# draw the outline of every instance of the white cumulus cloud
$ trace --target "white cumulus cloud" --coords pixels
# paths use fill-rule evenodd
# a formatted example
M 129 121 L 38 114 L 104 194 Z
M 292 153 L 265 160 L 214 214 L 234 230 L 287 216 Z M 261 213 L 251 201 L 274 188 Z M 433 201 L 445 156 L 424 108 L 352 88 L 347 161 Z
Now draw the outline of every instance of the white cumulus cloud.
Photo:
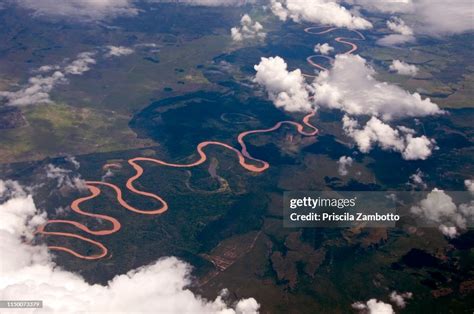
M 352 5 L 357 5 L 361 6 L 365 9 L 374 11 L 378 11 L 388 13 L 393 13 L 403 11 L 409 11 L 411 6 L 412 0 L 345 0 L 345 2 Z
M 407 36 L 411 36 L 414 34 L 412 29 L 404 22 L 404 20 L 398 17 L 392 17 L 392 19 L 386 22 L 388 28 L 394 32 L 403 35 Z
M 41 73 L 29 78 L 27 83 L 23 87 L 16 91 L 0 91 L 0 99 L 6 99 L 6 104 L 10 106 L 23 106 L 47 103 L 51 102 L 50 96 L 50 92 L 59 84 L 68 82 L 67 77 L 71 75 L 81 75 L 91 70 L 91 66 L 97 63 L 96 56 L 97 52 L 91 51 L 87 51 L 78 54 L 71 62 L 68 58 L 62 63 L 67 62 L 66 64 L 58 65 L 46 65 L 38 68 L 34 73 Z M 107 46 L 108 51 L 104 57 L 117 56 L 121 56 L 131 54 L 134 50 L 126 47 L 116 46 Z
M 468 0 L 433 1 L 430 0 L 415 0 L 417 1 L 412 1 L 413 13 L 420 24 L 415 31 L 424 34 L 438 36 L 456 34 L 474 30 L 473 15 L 474 17 L 474 7 L 472 1 Z
M 411 207 L 410 211 L 421 219 L 422 219 L 421 224 L 431 224 L 438 225 L 439 230 L 446 236 L 452 238 L 458 236 L 461 230 L 465 230 L 468 226 L 474 222 L 474 201 L 457 206 L 451 197 L 442 190 L 434 188 L 427 196 L 416 205 Z
M 466 187 L 466 188 L 469 192 L 474 194 L 474 180 L 468 179 L 467 178 L 464 182 L 464 183 Z
M 257 301 L 253 298 L 247 298 L 249 299 L 245 299 L 241 300 L 237 303 L 235 308 L 236 314 L 257 314 L 260 307 L 260 306 Z M 222 313 L 225 314 L 227 313 Z
M 254 81 L 265 88 L 269 97 L 277 107 L 281 107 L 285 110 L 290 111 L 311 111 L 313 107 L 309 99 L 309 93 L 307 89 L 307 85 L 301 71 L 297 69 L 290 72 L 288 71 L 286 62 L 281 57 L 272 57 L 268 58 L 262 58 L 259 64 L 254 66 L 256 73 Z
M 385 150 L 400 152 L 405 160 L 427 159 L 435 147 L 435 142 L 425 136 L 415 136 L 415 130 L 402 126 L 393 127 L 385 122 L 401 118 L 426 116 L 445 113 L 428 98 L 423 99 L 417 92 L 412 94 L 393 84 L 377 81 L 375 77 L 375 70 L 367 64 L 365 59 L 357 55 L 337 55 L 333 64 L 329 70 L 320 72 L 311 85 L 306 82 L 300 70 L 288 71 L 286 62 L 281 57 L 262 58 L 260 63 L 254 67 L 257 72 L 254 81 L 266 89 L 270 98 L 276 106 L 288 111 L 295 111 L 308 112 L 319 107 L 342 110 L 345 114 L 343 121 L 343 128 L 347 135 L 354 139 L 361 152 L 369 152 L 374 146 L 378 146 Z M 360 127 L 358 122 L 354 117 L 371 117 L 365 126 Z
M 413 297 L 413 293 L 409 292 L 399 293 L 396 291 L 392 291 L 389 296 L 391 301 L 400 308 L 405 308 L 406 306 L 406 300 L 410 299 Z
M 14 106 L 21 106 L 32 105 L 51 102 L 50 97 L 50 93 L 56 85 L 67 82 L 66 75 L 80 75 L 90 70 L 90 65 L 97 62 L 91 57 L 95 54 L 91 52 L 84 52 L 77 55 L 78 57 L 64 67 L 56 66 L 43 66 L 38 69 L 38 71 L 44 73 L 29 78 L 28 83 L 23 87 L 17 91 L 13 92 L 5 91 L 0 91 L 0 98 L 5 98 L 7 101 L 7 105 Z M 49 74 L 47 73 L 53 71 L 55 72 Z
M 338 161 L 338 171 L 339 175 L 344 176 L 346 176 L 348 173 L 348 167 L 352 166 L 353 160 L 351 157 L 347 156 L 341 156 Z
M 419 169 L 417 169 L 417 171 L 415 173 L 410 176 L 411 183 L 408 183 L 414 186 L 418 186 L 424 189 L 428 188 L 427 187 L 427 185 L 424 181 L 425 174 Z
M 383 150 L 399 152 L 405 160 L 415 160 L 419 159 L 424 160 L 430 156 L 434 147 L 434 142 L 425 136 L 415 137 L 412 133 L 413 130 L 401 127 L 395 129 L 373 116 L 362 128 L 357 121 L 346 115 L 343 118 L 343 128 L 345 132 L 349 137 L 353 138 L 361 152 L 366 153 L 372 150 L 374 146 L 378 146 Z
M 66 187 L 82 191 L 86 191 L 87 189 L 86 185 L 85 180 L 83 180 L 79 174 L 75 174 L 70 170 L 55 166 L 52 164 L 48 164 L 46 167 L 46 177 L 53 180 L 57 181 L 57 188 Z
M 188 5 L 193 6 L 198 6 L 219 7 L 242 6 L 246 4 L 253 4 L 257 1 L 255 0 L 147 0 L 148 2 L 157 3 L 176 3 Z
M 76 75 L 80 75 L 90 70 L 90 65 L 96 64 L 96 60 L 92 57 L 96 54 L 93 52 L 85 52 L 78 54 L 77 59 L 73 60 L 73 62 L 65 67 L 64 70 L 65 73 L 70 74 Z
M 457 0 L 443 1 L 419 0 L 346 0 L 346 2 L 360 5 L 366 9 L 370 10 L 393 13 L 398 13 L 407 16 L 413 23 L 412 27 L 415 34 L 419 34 L 437 36 L 456 34 L 474 30 L 473 15 L 474 17 L 474 7 L 471 0 Z
M 377 39 L 377 44 L 381 45 L 382 46 L 397 46 L 410 42 L 414 42 L 416 37 L 412 36 L 408 36 L 399 34 L 391 34 L 385 36 L 378 40 Z
M 449 238 L 456 238 L 458 235 L 459 237 L 459 232 L 457 228 L 455 226 L 451 226 L 441 225 L 438 227 L 442 234 Z
M 263 30 L 263 26 L 257 21 L 253 22 L 251 18 L 247 13 L 240 19 L 240 27 L 233 27 L 231 30 L 231 36 L 234 41 L 241 41 L 249 39 L 255 39 L 262 40 L 266 37 L 266 33 Z
M 391 20 L 387 21 L 387 27 L 391 30 L 397 34 L 393 34 L 387 35 L 377 41 L 378 44 L 385 46 L 394 46 L 406 43 L 415 41 L 414 33 L 411 27 L 410 27 L 400 18 L 396 17 L 392 17 Z
M 365 59 L 357 55 L 337 55 L 334 64 L 330 70 L 321 72 L 314 82 L 313 87 L 317 104 L 331 108 L 340 109 L 345 112 L 352 115 L 372 115 L 380 117 L 384 120 L 389 120 L 393 118 L 425 116 L 442 113 L 437 105 L 428 98 L 422 99 L 418 93 L 411 94 L 395 85 L 378 81 L 374 78 L 375 70 L 367 64 Z
M 371 299 L 364 303 L 362 302 L 356 302 L 352 304 L 352 308 L 356 309 L 362 313 L 373 314 L 395 314 L 395 313 L 391 304 L 385 303 L 383 301 L 379 301 L 376 299 Z
M 29 78 L 28 83 L 22 88 L 14 92 L 4 91 L 0 91 L 0 97 L 7 100 L 7 105 L 14 106 L 24 106 L 50 102 L 50 93 L 57 84 L 66 82 L 65 76 L 61 71 L 56 71 L 48 76 L 39 75 Z
M 115 57 L 129 55 L 135 52 L 134 51 L 134 50 L 130 48 L 122 46 L 116 46 L 110 45 L 106 47 L 108 50 L 107 54 L 105 55 L 108 57 Z
M 124 15 L 132 16 L 138 14 L 138 10 L 134 5 L 135 0 L 68 0 L 64 1 L 48 0 L 13 0 L 19 5 L 33 11 L 36 16 L 46 16 L 75 18 L 82 20 L 96 20 Z
M 372 24 L 368 20 L 356 15 L 338 3 L 333 1 L 323 0 L 271 0 L 271 10 L 278 18 L 284 21 L 290 19 L 296 22 L 306 22 L 329 25 L 333 25 L 339 27 L 346 27 L 350 29 L 367 29 L 372 28 Z
M 330 53 L 330 52 L 334 50 L 334 48 L 327 43 L 324 43 L 322 44 L 319 43 L 314 46 L 314 52 L 319 53 L 323 55 L 326 55 Z
M 191 283 L 191 266 L 173 257 L 163 258 L 153 263 L 114 277 L 105 285 L 87 283 L 80 275 L 66 271 L 54 263 L 48 249 L 43 245 L 31 246 L 27 240 L 31 240 L 36 227 L 45 222 L 45 214 L 40 214 L 35 205 L 32 196 L 25 192 L 17 182 L 0 180 L 0 197 L 3 201 L 0 205 L 0 247 L 2 254 L 0 261 L 0 300 L 14 300 L 25 299 L 43 301 L 43 309 L 36 309 L 34 313 L 78 313 L 107 312 L 111 313 L 124 312 L 183 313 L 221 313 L 225 314 L 240 313 L 257 313 L 260 305 L 252 298 L 240 300 L 232 307 L 228 305 L 223 297 L 219 296 L 213 301 L 204 299 L 187 288 Z M 33 313 L 26 309 L 23 313 Z
M 391 65 L 389 66 L 389 70 L 397 73 L 401 75 L 413 76 L 417 74 L 418 73 L 418 69 L 415 65 L 411 65 L 402 61 L 398 60 L 393 60 Z

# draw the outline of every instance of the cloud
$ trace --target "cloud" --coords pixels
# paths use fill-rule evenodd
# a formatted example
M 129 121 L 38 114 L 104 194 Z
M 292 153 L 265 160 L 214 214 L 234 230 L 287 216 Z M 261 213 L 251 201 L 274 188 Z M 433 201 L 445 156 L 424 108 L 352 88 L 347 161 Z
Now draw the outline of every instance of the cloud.
M 74 156 L 68 156 L 66 159 L 66 161 L 70 162 L 74 167 L 76 170 L 80 168 L 80 164 Z
M 194 6 L 206 6 L 211 7 L 228 6 L 226 7 L 235 6 L 241 6 L 247 4 L 253 4 L 257 1 L 253 0 L 148 0 L 148 2 L 157 3 L 176 3 L 189 5 Z
M 427 185 L 424 181 L 425 174 L 419 169 L 417 169 L 417 171 L 409 177 L 412 182 L 411 185 L 416 186 L 418 186 L 424 189 L 428 188 L 427 187 Z
M 249 39 L 255 39 L 262 40 L 266 37 L 266 33 L 263 30 L 263 26 L 257 21 L 253 23 L 251 17 L 246 13 L 241 19 L 240 24 L 242 25 L 239 27 L 233 27 L 231 30 L 231 36 L 234 41 L 241 41 Z
M 401 1 L 385 0 L 346 0 L 346 2 L 360 5 L 367 10 L 394 13 L 399 13 L 408 17 L 413 23 L 412 27 L 415 34 L 438 36 L 457 34 L 474 30 L 474 23 L 472 22 L 474 14 L 474 7 L 471 0 L 457 0 L 443 1 L 421 0 L 405 0 Z
M 442 234 L 449 238 L 455 238 L 460 235 L 459 234 L 458 230 L 455 226 L 451 226 L 441 225 L 438 227 Z
M 45 73 L 50 72 L 54 70 L 59 70 L 61 67 L 58 65 L 44 65 L 37 69 L 36 72 L 41 73 Z
M 89 284 L 79 275 L 65 270 L 55 264 L 46 246 L 29 244 L 37 227 L 45 222 L 45 214 L 40 214 L 34 203 L 33 199 L 16 181 L 0 181 L 0 199 L 4 200 L 0 205 L 0 248 L 3 254 L 0 260 L 0 300 L 16 300 L 20 299 L 43 300 L 43 309 L 35 311 L 35 313 L 120 312 L 213 313 L 257 313 L 259 305 L 253 298 L 240 300 L 232 307 L 227 304 L 223 296 L 219 296 L 211 302 L 195 294 L 187 288 L 191 283 L 191 266 L 173 257 L 163 258 L 149 265 L 116 276 L 105 285 Z
M 364 9 L 374 11 L 378 11 L 387 13 L 391 13 L 409 11 L 411 7 L 412 0 L 345 0 L 346 3 L 353 5 L 358 5 L 363 7 Z
M 427 0 L 419 0 L 417 1 L 413 1 L 414 13 L 417 20 L 420 24 L 417 28 L 416 32 L 423 34 L 434 35 L 445 35 L 456 34 L 474 30 L 473 15 L 474 17 L 474 7 L 471 0 L 466 0 L 435 1 Z
M 411 27 L 405 24 L 405 22 L 400 18 L 396 17 L 392 17 L 391 20 L 387 21 L 387 27 L 391 30 L 398 34 L 393 34 L 387 35 L 377 41 L 377 44 L 384 46 L 394 46 L 406 43 L 415 41 L 414 33 Z
M 311 84 L 307 84 L 299 68 L 289 72 L 285 62 L 281 57 L 262 58 L 260 63 L 254 67 L 257 72 L 254 81 L 265 87 L 269 97 L 277 107 L 290 111 L 308 112 L 321 107 L 340 110 L 345 113 L 343 120 L 343 129 L 348 136 L 354 139 L 360 151 L 366 153 L 371 151 L 373 147 L 378 146 L 383 150 L 399 152 L 405 160 L 426 160 L 432 153 L 433 149 L 437 149 L 435 141 L 424 136 L 415 136 L 415 130 L 399 125 L 394 127 L 385 122 L 403 118 L 428 116 L 445 113 L 439 107 L 428 98 L 423 99 L 417 92 L 412 94 L 393 84 L 377 81 L 375 77 L 376 71 L 368 65 L 365 59 L 357 55 L 337 55 L 333 64 L 329 70 L 320 72 Z M 357 116 L 369 117 L 368 122 L 363 127 L 358 124 Z
M 47 0 L 12 0 L 17 4 L 25 8 L 33 11 L 35 16 L 39 16 L 71 18 L 82 20 L 97 20 L 116 17 L 119 16 L 133 16 L 138 14 L 138 10 L 134 5 L 135 0 L 69 0 L 65 1 Z
M 338 171 L 339 175 L 344 176 L 346 176 L 348 173 L 347 167 L 348 167 L 352 166 L 353 160 L 351 157 L 347 156 L 341 156 L 338 161 L 338 166 L 339 164 Z
M 360 302 L 356 302 L 352 304 L 352 308 L 353 308 L 361 312 L 371 314 L 393 314 L 395 313 L 391 304 L 388 304 L 383 302 L 376 299 L 371 299 L 366 302 L 367 303 Z
M 288 111 L 310 111 L 314 109 L 309 99 L 309 95 L 304 77 L 299 69 L 288 72 L 286 63 L 282 58 L 278 57 L 262 58 L 259 64 L 254 66 L 256 73 L 254 81 L 265 88 L 270 99 L 274 102 L 275 106 L 280 107 Z
M 329 25 L 333 25 L 339 27 L 346 27 L 350 29 L 367 29 L 372 28 L 372 24 L 367 20 L 354 14 L 336 2 L 324 0 L 271 0 L 271 10 L 279 19 L 284 21 L 290 19 L 297 23 L 302 22 L 306 22 Z
M 471 202 L 463 204 L 460 204 L 458 208 L 461 214 L 465 218 L 468 225 L 469 227 L 474 221 L 474 201 L 471 201 Z
M 427 116 L 444 113 L 438 106 L 428 98 L 422 99 L 418 93 L 412 94 L 393 84 L 377 81 L 374 76 L 376 71 L 367 64 L 365 59 L 357 55 L 337 55 L 331 70 L 320 72 L 311 86 L 306 83 L 299 69 L 288 72 L 286 62 L 280 57 L 262 58 L 260 63 L 253 68 L 257 71 L 255 81 L 266 88 L 270 97 L 278 107 L 283 107 L 290 111 L 308 111 L 314 107 L 308 104 L 309 94 L 314 95 L 314 100 L 317 105 L 333 109 L 339 109 L 348 114 L 357 116 L 361 115 L 376 116 L 386 121 L 399 118 Z M 297 101 L 292 105 L 290 100 Z
M 286 8 L 282 2 L 277 2 L 279 1 L 272 0 L 271 3 L 271 9 L 274 15 L 278 17 L 280 20 L 285 21 L 288 19 L 289 12 Z
M 258 313 L 258 308 L 259 310 L 260 306 L 257 301 L 253 298 L 247 298 L 249 299 L 245 299 L 238 302 L 235 309 L 237 314 L 254 314 Z
M 411 65 L 399 60 L 393 60 L 391 65 L 389 66 L 389 70 L 397 73 L 401 75 L 413 76 L 417 74 L 418 73 L 418 69 L 415 65 Z
M 106 47 L 108 50 L 108 51 L 105 56 L 108 57 L 115 57 L 129 55 L 135 52 L 134 51 L 134 50 L 130 48 L 122 46 L 114 46 L 110 45 Z
M 290 111 L 308 112 L 320 107 L 325 107 L 331 109 L 338 109 L 345 113 L 343 121 L 343 128 L 347 135 L 354 139 L 359 149 L 363 152 L 369 152 L 376 144 L 384 150 L 389 150 L 401 153 L 403 158 L 407 160 L 425 159 L 429 157 L 435 147 L 435 142 L 425 136 L 416 137 L 414 130 L 403 126 L 393 127 L 383 122 L 401 118 L 426 116 L 445 113 L 428 98 L 424 99 L 417 93 L 411 94 L 396 85 L 377 81 L 374 76 L 376 71 L 367 64 L 365 59 L 357 55 L 337 55 L 331 69 L 319 73 L 312 84 L 307 84 L 299 68 L 288 73 L 286 62 L 281 57 L 262 58 L 260 63 L 254 67 L 257 72 L 254 81 L 267 89 L 269 97 L 277 107 Z M 360 116 L 371 117 L 365 126 L 361 127 L 354 116 Z
M 392 17 L 391 20 L 387 21 L 386 23 L 388 28 L 394 32 L 403 35 L 407 36 L 411 36 L 414 34 L 412 29 L 407 25 L 405 23 L 401 18 L 396 17 Z
M 91 57 L 95 54 L 92 52 L 84 52 L 77 55 L 77 58 L 67 65 L 63 67 L 49 65 L 40 67 L 37 71 L 44 73 L 44 74 L 31 77 L 26 85 L 26 86 L 15 92 L 0 91 L 0 97 L 7 99 L 7 105 L 14 106 L 21 106 L 32 105 L 51 102 L 49 94 L 56 85 L 67 82 L 66 75 L 80 75 L 90 70 L 90 65 L 97 62 Z M 54 72 L 50 74 L 47 73 L 54 70 Z
M 6 180 L 0 180 L 0 248 L 2 251 L 2 257 L 0 260 L 0 292 L 3 287 L 4 282 L 10 279 L 5 275 L 19 268 L 29 266 L 32 260 L 48 260 L 48 256 L 43 253 L 44 248 L 27 246 L 24 242 L 33 240 L 35 227 L 46 222 L 46 215 L 37 213 L 33 198 L 16 181 Z M 1 300 L 6 300 L 1 292 L 0 293 Z M 22 242 L 22 237 L 26 240 Z
M 359 311 L 360 313 L 371 314 L 396 314 L 391 304 L 386 303 L 373 298 L 364 303 L 359 301 L 352 304 L 352 308 Z M 409 292 L 399 293 L 397 291 L 393 291 L 389 294 L 389 298 L 391 302 L 401 309 L 406 307 L 406 300 L 413 298 L 413 293 Z
M 314 52 L 319 53 L 323 55 L 327 55 L 330 52 L 334 50 L 334 48 L 327 43 L 321 44 L 319 43 L 314 46 Z
M 411 208 L 411 212 L 435 222 L 441 222 L 443 219 L 455 217 L 455 220 L 458 220 L 457 213 L 457 207 L 450 196 L 446 194 L 443 190 L 439 190 L 435 188 L 428 194 L 426 198 L 422 200 L 418 206 L 414 206 Z
M 378 42 L 375 42 L 379 45 L 384 46 L 396 46 L 404 44 L 410 42 L 414 42 L 416 37 L 412 36 L 408 36 L 399 34 L 391 34 L 386 36 L 376 41 Z
M 400 152 L 405 160 L 415 160 L 419 159 L 424 160 L 430 156 L 434 147 L 433 141 L 424 136 L 418 137 L 414 137 L 410 129 L 399 127 L 395 129 L 375 117 L 373 117 L 367 122 L 365 126 L 361 128 L 356 120 L 346 115 L 343 118 L 343 129 L 348 136 L 354 139 L 360 151 L 364 153 L 370 152 L 374 146 L 378 146 L 383 150 Z
M 51 102 L 50 93 L 57 84 L 63 84 L 68 82 L 67 76 L 72 75 L 81 75 L 91 70 L 91 65 L 98 63 L 94 57 L 98 54 L 93 51 L 79 53 L 74 60 L 64 65 L 46 65 L 40 67 L 33 72 L 42 73 L 29 78 L 26 85 L 15 92 L 5 91 L 0 91 L 0 99 L 6 99 L 6 104 L 10 106 L 22 106 L 33 105 Z M 107 46 L 109 52 L 104 56 L 121 56 L 135 52 L 132 49 L 124 47 Z M 69 61 L 67 58 L 65 61 Z
M 114 176 L 114 174 L 110 168 L 108 169 L 107 169 L 106 173 L 101 177 L 101 181 L 106 181 L 106 179 Z
M 46 177 L 57 181 L 57 188 L 67 187 L 73 189 L 81 191 L 86 191 L 87 187 L 85 182 L 79 174 L 73 175 L 71 170 L 64 169 L 60 167 L 57 167 L 52 164 L 48 164 L 46 167 Z
M 413 297 L 413 293 L 409 292 L 401 293 L 394 291 L 389 295 L 391 301 L 400 308 L 405 308 L 406 306 L 406 301 L 407 299 L 411 299 Z
M 425 136 L 416 137 L 411 134 L 405 134 L 405 140 L 406 146 L 402 153 L 403 159 L 408 160 L 425 160 L 432 154 L 432 150 L 436 148 L 434 140 L 430 139 Z
M 469 192 L 474 194 L 474 180 L 473 180 L 468 179 L 464 181 L 465 186 L 466 188 Z
M 394 118 L 424 116 L 443 113 L 438 106 L 428 98 L 422 99 L 418 93 L 411 94 L 397 86 L 392 84 L 377 81 L 374 77 L 375 71 L 367 64 L 365 59 L 357 55 L 337 55 L 334 64 L 330 70 L 321 72 L 315 80 L 313 84 L 315 99 L 318 105 L 339 109 L 351 115 L 373 115 L 381 118 L 384 120 L 390 120 Z
M 90 70 L 90 65 L 96 64 L 96 60 L 92 57 L 96 54 L 93 52 L 85 52 L 78 54 L 77 59 L 76 59 L 71 63 L 64 68 L 64 72 L 67 74 L 77 75 L 81 75 L 86 72 Z
M 47 103 L 51 101 L 49 94 L 53 88 L 55 86 L 60 83 L 65 83 L 66 81 L 65 77 L 63 73 L 59 71 L 55 71 L 53 74 L 46 76 L 39 75 L 29 78 L 27 85 L 16 92 L 0 91 L 0 97 L 7 100 L 6 104 L 10 106 L 21 106 L 32 105 L 42 103 Z
M 411 207 L 410 212 L 422 219 L 421 223 L 426 224 L 433 224 L 438 225 L 439 230 L 446 236 L 452 238 L 459 235 L 460 231 L 465 229 L 474 222 L 474 201 L 464 204 L 456 205 L 451 197 L 442 190 L 434 188 L 419 204 Z

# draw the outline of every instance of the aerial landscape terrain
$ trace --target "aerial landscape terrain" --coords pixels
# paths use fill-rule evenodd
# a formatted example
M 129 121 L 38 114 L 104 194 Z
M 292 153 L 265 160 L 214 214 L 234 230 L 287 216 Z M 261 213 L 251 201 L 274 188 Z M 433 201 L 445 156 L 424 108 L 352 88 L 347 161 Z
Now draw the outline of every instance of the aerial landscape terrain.
M 474 313 L 474 3 L 470 0 L 435 1 L 417 0 L 0 0 L 0 313 L 370 313 Z M 333 222 L 323 225 L 288 222 L 287 201 L 292 195 L 362 197 L 380 211 L 386 202 L 396 207 L 397 221 L 392 224 L 357 223 L 346 225 Z

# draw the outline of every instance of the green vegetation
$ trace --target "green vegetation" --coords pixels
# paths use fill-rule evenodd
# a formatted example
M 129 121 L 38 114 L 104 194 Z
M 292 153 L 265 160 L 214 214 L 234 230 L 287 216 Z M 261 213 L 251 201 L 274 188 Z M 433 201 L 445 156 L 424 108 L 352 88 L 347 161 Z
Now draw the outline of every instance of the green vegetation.
M 448 40 L 430 40 L 426 38 L 409 49 L 388 48 L 375 46 L 364 46 L 361 53 L 365 57 L 374 62 L 378 71 L 380 80 L 395 83 L 412 92 L 418 92 L 424 96 L 429 97 L 436 103 L 444 108 L 470 108 L 474 107 L 473 99 L 474 95 L 474 68 L 470 63 L 472 59 L 472 47 L 464 43 L 472 41 L 473 34 L 466 34 L 452 37 Z M 388 68 L 393 59 L 398 59 L 408 63 L 416 65 L 419 69 L 419 73 L 414 78 L 397 75 L 388 72 Z
M 49 156 L 56 156 L 62 154 L 78 154 L 135 148 L 153 145 L 151 140 L 138 140 L 134 132 L 129 129 L 127 116 L 103 110 L 84 108 L 77 108 L 62 104 L 51 103 L 27 108 L 24 113 L 28 124 L 19 128 L 0 130 L 0 161 L 5 162 L 42 159 Z

